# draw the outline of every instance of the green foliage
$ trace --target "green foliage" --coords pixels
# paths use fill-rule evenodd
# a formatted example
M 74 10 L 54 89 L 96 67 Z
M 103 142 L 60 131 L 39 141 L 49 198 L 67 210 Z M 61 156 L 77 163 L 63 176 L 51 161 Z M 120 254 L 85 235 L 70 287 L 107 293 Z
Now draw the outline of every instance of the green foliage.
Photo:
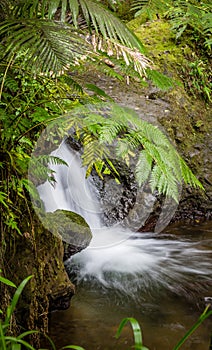
M 72 108 L 74 104 L 78 103 L 76 98 L 80 95 L 75 95 L 76 102 L 72 98 L 74 91 L 71 77 L 60 76 L 57 80 L 40 75 L 32 76 L 30 71 L 20 68 L 22 56 L 17 60 L 15 65 L 8 65 L 3 58 L 3 52 L 0 47 L 0 55 L 1 59 L 0 66 L 0 126 L 1 132 L 0 153 L 1 157 L 0 166 L 0 199 L 2 231 L 2 241 L 4 241 L 4 234 L 10 232 L 21 234 L 21 213 L 18 202 L 25 202 L 24 209 L 25 214 L 30 216 L 30 211 L 27 197 L 27 193 L 30 188 L 27 178 L 27 167 L 34 144 L 39 134 L 49 121 L 55 120 L 68 109 Z M 49 174 L 45 162 L 40 161 L 37 171 L 42 170 L 46 173 L 47 178 Z M 60 162 L 58 158 L 48 160 Z M 47 136 L 51 139 L 51 134 Z M 61 130 L 58 126 L 58 132 Z M 77 86 L 77 93 L 79 90 Z
M 142 337 L 142 333 L 138 322 L 136 319 L 131 317 L 132 318 L 124 318 L 121 322 L 118 329 L 116 334 L 116 338 L 119 338 L 122 331 L 126 323 L 130 322 L 130 323 L 132 327 L 134 338 L 134 344 L 133 348 L 137 350 L 149 350 L 148 348 L 143 345 Z
M 79 60 L 89 53 L 89 46 L 76 30 L 67 25 L 47 20 L 35 19 L 15 19 L 4 21 L 0 27 L 0 35 L 5 36 L 4 40 L 5 52 L 8 60 L 21 56 L 22 60 L 22 66 L 29 65 L 33 72 L 42 72 L 52 74 L 58 74 L 71 65 L 79 64 Z
M 183 182 L 192 186 L 203 188 L 201 184 L 188 167 L 168 139 L 159 128 L 147 122 L 140 119 L 135 112 L 126 108 L 122 108 L 114 104 L 99 104 L 97 105 L 87 105 L 74 110 L 71 115 L 65 118 L 65 130 L 72 128 L 75 132 L 75 136 L 81 143 L 83 147 L 83 165 L 87 167 L 87 176 L 91 173 L 92 169 L 98 169 L 97 173 L 103 173 L 104 168 L 109 168 L 113 174 L 115 169 L 110 169 L 111 165 L 107 163 L 109 159 L 113 160 L 115 155 L 129 166 L 132 159 L 136 160 L 135 175 L 139 185 L 149 182 L 152 192 L 156 190 L 161 194 L 171 197 L 178 201 L 179 193 L 179 184 Z M 114 175 L 118 178 L 118 174 Z M 112 146 L 112 153 L 110 150 Z
M 169 9 L 170 3 L 173 1 L 169 0 L 170 1 L 164 0 L 133 0 L 132 2 L 131 11 L 134 12 L 134 16 L 136 17 L 140 15 L 144 14 L 148 17 L 147 18 L 151 20 L 155 18 L 155 16 L 162 13 L 162 14 Z
M 144 49 L 141 43 L 137 38 L 116 16 L 98 1 L 92 0 L 62 0 L 47 1 L 43 0 L 27 0 L 23 2 L 19 0 L 16 5 L 14 15 L 23 17 L 34 18 L 39 16 L 44 19 L 46 18 L 46 14 L 49 19 L 55 19 L 55 18 L 61 22 L 67 21 L 67 14 L 69 14 L 69 21 L 73 22 L 75 28 L 80 27 L 79 15 L 84 19 L 83 27 L 87 27 L 91 31 L 94 29 L 97 34 L 100 33 L 104 38 L 108 38 L 112 40 L 119 41 L 124 45 L 131 47 L 135 47 L 140 50 Z
M 210 67 L 208 67 L 207 61 L 205 61 L 201 59 L 197 59 L 193 61 L 188 63 L 187 67 L 181 69 L 186 79 L 184 79 L 185 88 L 194 96 L 199 96 L 203 98 L 206 102 L 211 102 L 212 100 L 212 86 L 211 77 L 212 71 Z
M 142 333 L 139 325 L 136 319 L 132 318 L 126 318 L 121 321 L 118 330 L 116 334 L 116 338 L 119 338 L 122 331 L 127 322 L 128 323 L 129 321 L 132 327 L 134 338 L 134 344 L 133 348 L 139 350 L 149 350 L 143 344 L 142 337 Z M 211 305 L 208 305 L 200 316 L 199 318 L 193 326 L 188 331 L 179 342 L 173 349 L 174 350 L 179 350 L 184 343 L 199 326 L 203 323 L 205 319 L 209 318 L 212 314 L 212 311 L 208 310 L 210 306 Z
M 211 39 L 212 29 L 212 4 L 211 0 L 207 1 L 189 0 L 133 0 L 132 2 L 131 11 L 135 12 L 135 17 L 140 15 L 145 14 L 149 20 L 155 19 L 155 16 L 165 16 L 169 19 L 173 29 L 176 34 L 176 39 L 179 39 L 183 34 L 187 34 L 195 41 L 202 41 L 206 47 L 206 48 L 210 49 L 212 43 Z
M 17 288 L 15 284 L 11 281 L 1 276 L 0 277 L 0 282 L 7 285 L 8 286 L 15 288 Z M 0 274 L 2 272 L 0 269 Z
M 6 310 L 6 315 L 4 319 L 0 319 L 0 348 L 3 350 L 19 350 L 23 349 L 37 350 L 27 341 L 23 339 L 39 332 L 34 330 L 26 331 L 22 333 L 15 337 L 10 335 L 8 335 L 8 331 L 11 324 L 11 320 L 21 295 L 26 285 L 33 276 L 29 276 L 22 281 L 18 287 L 11 281 L 1 276 L 0 277 L 0 282 L 10 287 L 17 288 L 12 299 Z M 69 345 L 64 347 L 59 350 L 67 349 L 84 350 L 81 346 Z M 54 343 L 46 334 L 45 336 L 50 343 L 52 350 L 57 350 Z
M 174 81 L 173 83 L 173 79 L 169 78 L 170 77 L 164 75 L 158 71 L 156 70 L 147 68 L 146 71 L 147 76 L 158 88 L 162 90 L 166 90 L 172 87 L 173 87 Z
M 23 280 L 16 290 L 10 304 L 8 306 L 6 311 L 6 315 L 4 321 L 0 320 L 0 345 L 1 349 L 6 350 L 19 350 L 21 349 L 21 345 L 24 345 L 26 348 L 34 350 L 34 348 L 27 342 L 23 340 L 23 338 L 31 334 L 36 333 L 36 331 L 31 331 L 25 332 L 16 337 L 8 336 L 7 333 L 10 325 L 11 319 L 22 292 L 25 286 L 32 277 L 33 276 L 28 276 L 27 278 Z M 16 288 L 16 287 L 12 282 L 5 278 L 1 277 L 0 282 L 12 287 Z
M 172 6 L 168 9 L 167 15 L 172 25 L 172 29 L 176 32 L 176 39 L 180 38 L 184 32 L 190 33 L 194 41 L 203 41 L 204 45 L 209 49 L 211 48 L 212 21 L 212 15 L 211 11 L 212 9 L 212 5 L 211 0 L 207 1 L 207 2 L 195 0 L 191 0 L 187 1 L 183 0 L 178 0 L 173 2 Z
M 137 66 L 137 70 L 143 75 L 143 67 L 145 59 L 142 55 L 144 48 L 140 41 L 116 16 L 98 1 L 92 0 L 79 0 L 71 1 L 65 0 L 61 1 L 29 0 L 24 1 L 18 0 L 15 4 L 11 1 L 9 15 L 5 13 L 5 19 L 0 26 L 0 35 L 3 39 L 4 52 L 7 62 L 13 61 L 22 56 L 22 66 L 27 65 L 35 72 L 41 72 L 44 74 L 57 75 L 73 66 L 77 65 L 83 60 L 88 58 L 100 60 L 102 51 L 107 52 L 111 51 L 112 46 L 115 55 L 123 58 L 133 62 Z M 80 25 L 83 17 L 83 26 Z

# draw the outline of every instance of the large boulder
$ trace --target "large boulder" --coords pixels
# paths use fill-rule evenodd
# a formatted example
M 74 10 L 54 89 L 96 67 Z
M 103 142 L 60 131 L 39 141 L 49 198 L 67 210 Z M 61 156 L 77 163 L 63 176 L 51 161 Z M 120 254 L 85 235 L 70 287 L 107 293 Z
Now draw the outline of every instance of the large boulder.
M 61 210 L 59 209 L 52 213 L 46 213 L 46 217 L 44 218 L 45 227 L 48 227 L 51 232 L 56 235 L 60 235 L 64 245 L 64 255 L 63 259 L 65 260 L 76 253 L 84 249 L 88 246 L 90 242 L 92 237 L 92 233 L 89 226 L 83 217 L 73 212 L 66 210 Z

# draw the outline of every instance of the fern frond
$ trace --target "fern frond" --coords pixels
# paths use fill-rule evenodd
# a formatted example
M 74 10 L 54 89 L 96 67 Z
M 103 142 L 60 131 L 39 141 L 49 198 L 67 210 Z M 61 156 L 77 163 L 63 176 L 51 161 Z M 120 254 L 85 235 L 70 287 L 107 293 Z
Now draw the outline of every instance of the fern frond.
M 133 0 L 132 3 L 131 7 L 131 11 L 135 12 L 135 17 L 140 16 L 140 15 L 145 13 L 151 21 L 152 18 L 153 19 L 156 14 L 160 14 L 166 12 L 168 9 L 172 1 L 170 0 Z
M 200 189 L 204 190 L 204 188 L 200 181 L 199 181 L 188 166 L 182 158 L 179 158 L 180 166 L 181 166 L 182 176 L 186 184 L 190 184 L 192 186 L 202 188 Z
M 0 21 L 6 20 L 5 19 L 10 17 L 11 11 L 11 2 L 8 0 L 1 0 L 0 5 Z
M 126 138 L 118 138 L 117 146 L 116 149 L 116 153 L 117 157 L 128 161 L 129 155 L 132 151 L 132 149 L 131 145 Z
M 31 169 L 33 169 L 33 173 L 32 171 L 31 173 L 38 184 L 46 181 L 47 180 L 51 182 L 52 183 L 54 183 L 55 179 L 54 178 L 54 171 L 49 167 L 52 165 L 66 165 L 67 167 L 67 163 L 62 159 L 58 157 L 49 155 L 42 155 L 35 157 L 31 157 L 30 162 Z
M 150 184 L 152 192 L 156 190 L 161 194 L 171 197 L 177 202 L 179 199 L 179 186 L 183 181 L 187 184 L 203 188 L 199 181 L 185 163 L 179 155 L 172 144 L 159 128 L 140 119 L 135 112 L 127 108 L 123 108 L 115 104 L 110 104 L 98 103 L 100 104 L 84 106 L 74 111 L 72 118 L 78 117 L 81 123 L 81 131 L 78 136 L 83 145 L 83 165 L 87 166 L 87 173 L 88 175 L 95 166 L 95 162 L 98 162 L 97 169 L 100 173 L 104 165 L 110 169 L 117 176 L 116 172 L 108 164 L 109 160 L 114 159 L 114 154 L 126 162 L 127 165 L 131 164 L 129 158 L 135 158 L 136 150 L 139 154 L 138 160 L 135 169 L 135 176 L 137 181 L 140 186 L 146 182 Z M 109 145 L 112 145 L 112 150 L 113 154 L 110 154 L 110 149 Z M 100 163 L 102 159 L 103 163 Z
M 211 17 L 212 6 L 210 2 L 205 3 L 203 2 L 199 3 L 198 1 L 191 2 L 189 1 L 179 0 L 173 3 L 173 4 L 167 12 L 167 14 L 170 19 L 171 24 L 173 29 L 176 33 L 176 38 L 179 38 L 188 28 L 193 30 L 194 32 L 198 32 L 198 35 L 204 40 L 206 45 L 209 43 L 208 47 L 210 48 L 210 38 L 212 31 L 212 15 Z
M 153 159 L 152 158 L 146 150 L 142 150 L 139 155 L 137 165 L 136 163 L 135 176 L 137 181 L 140 187 L 146 181 L 147 181 L 150 175 L 152 168 Z
M 101 143 L 106 143 L 111 144 L 118 135 L 123 131 L 124 127 L 124 126 L 122 123 L 110 120 L 106 121 L 105 121 L 103 126 L 101 128 L 99 136 L 99 139 Z

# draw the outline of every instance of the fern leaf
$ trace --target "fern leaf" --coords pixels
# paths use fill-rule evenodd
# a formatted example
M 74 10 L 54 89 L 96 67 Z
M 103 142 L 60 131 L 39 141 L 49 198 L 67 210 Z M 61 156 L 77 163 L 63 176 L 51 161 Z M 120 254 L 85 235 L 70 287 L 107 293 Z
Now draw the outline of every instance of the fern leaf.
M 147 181 L 150 175 L 152 167 L 153 160 L 152 158 L 147 151 L 144 150 L 140 152 L 138 160 L 136 167 L 135 172 L 136 179 L 140 187 L 146 181 Z
M 119 133 L 123 130 L 123 126 L 122 123 L 121 123 L 111 120 L 108 121 L 107 120 L 101 128 L 99 138 L 100 142 L 104 142 L 110 144 L 112 143 Z

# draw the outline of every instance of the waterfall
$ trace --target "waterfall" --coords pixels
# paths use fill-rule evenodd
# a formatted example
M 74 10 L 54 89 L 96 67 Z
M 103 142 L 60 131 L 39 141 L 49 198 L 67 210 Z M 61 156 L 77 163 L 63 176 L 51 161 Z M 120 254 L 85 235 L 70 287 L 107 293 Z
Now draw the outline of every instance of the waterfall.
M 37 188 L 45 207 L 46 212 L 53 212 L 58 209 L 70 210 L 84 217 L 91 228 L 95 229 L 101 227 L 100 221 L 101 211 L 98 200 L 97 201 L 96 191 L 91 178 L 86 179 L 86 173 L 85 168 L 82 167 L 79 153 L 74 151 L 64 142 L 62 142 L 58 149 L 52 152 L 51 155 L 59 158 L 65 161 L 68 165 L 60 164 L 51 164 L 50 167 L 54 172 L 55 183 L 53 184 L 47 181 Z
M 185 238 L 181 239 L 165 234 L 159 236 L 149 233 L 136 233 L 118 224 L 111 227 L 105 227 L 101 220 L 102 210 L 92 178 L 85 179 L 85 170 L 82 166 L 79 154 L 69 148 L 64 141 L 52 154 L 65 160 L 68 165 L 50 165 L 55 172 L 55 186 L 47 182 L 39 186 L 38 190 L 47 212 L 52 212 L 59 208 L 73 211 L 83 216 L 90 226 L 93 234 L 93 238 L 89 247 L 73 256 L 66 264 L 68 269 L 77 271 L 77 283 L 88 281 L 106 289 L 114 288 L 122 292 L 134 296 L 142 291 L 164 287 L 171 290 L 177 286 L 181 289 L 186 288 L 191 280 L 197 282 L 202 285 L 211 279 L 210 256 L 211 252 L 210 241 L 203 243 Z

